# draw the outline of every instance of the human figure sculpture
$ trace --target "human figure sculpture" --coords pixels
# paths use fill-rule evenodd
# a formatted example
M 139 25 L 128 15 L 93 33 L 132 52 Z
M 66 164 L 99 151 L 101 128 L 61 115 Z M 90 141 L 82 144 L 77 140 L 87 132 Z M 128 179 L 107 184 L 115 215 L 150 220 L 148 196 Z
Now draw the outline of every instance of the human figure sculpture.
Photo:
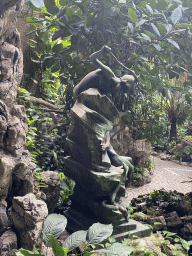
M 120 78 L 116 77 L 113 71 L 109 67 L 105 65 L 100 61 L 98 59 L 99 56 L 111 53 L 111 48 L 105 45 L 98 51 L 91 54 L 89 58 L 99 69 L 91 72 L 84 77 L 78 85 L 76 85 L 73 91 L 73 97 L 75 102 L 78 95 L 82 92 L 90 88 L 94 88 L 98 89 L 101 94 L 104 94 L 110 98 L 114 99 L 115 95 L 118 90 L 122 90 L 124 93 L 128 90 L 127 83 L 133 83 L 138 80 L 133 71 L 125 67 L 133 75 L 125 75 Z M 129 168 L 128 176 L 128 180 L 126 184 L 127 187 L 130 182 L 132 177 L 132 173 L 134 168 L 130 162 L 131 158 L 118 155 L 111 145 L 110 140 L 110 132 L 108 131 L 105 136 L 104 140 L 101 143 L 101 148 L 103 152 L 102 157 L 102 164 L 105 166 L 112 165 L 117 167 L 122 166 L 124 162 Z
M 73 90 L 74 105 L 71 110 L 71 123 L 69 129 L 68 136 L 66 140 L 66 145 L 69 156 L 65 158 L 65 168 L 64 173 L 76 182 L 74 193 L 74 199 L 82 206 L 88 206 L 91 210 L 99 219 L 108 223 L 118 222 L 116 220 L 120 220 L 122 216 L 128 221 L 128 207 L 127 202 L 125 205 L 119 204 L 120 198 L 124 198 L 126 194 L 125 189 L 125 184 L 128 185 L 130 183 L 134 167 L 131 163 L 131 158 L 118 155 L 110 144 L 110 132 L 113 127 L 114 118 L 118 116 L 118 110 L 112 102 L 118 90 L 122 90 L 124 93 L 128 91 L 129 87 L 128 83 L 134 83 L 138 80 L 133 72 L 126 68 L 131 74 L 118 78 L 110 68 L 98 60 L 99 55 L 111 54 L 111 49 L 107 46 L 103 46 L 100 50 L 90 55 L 90 60 L 94 62 L 98 69 L 87 74 Z

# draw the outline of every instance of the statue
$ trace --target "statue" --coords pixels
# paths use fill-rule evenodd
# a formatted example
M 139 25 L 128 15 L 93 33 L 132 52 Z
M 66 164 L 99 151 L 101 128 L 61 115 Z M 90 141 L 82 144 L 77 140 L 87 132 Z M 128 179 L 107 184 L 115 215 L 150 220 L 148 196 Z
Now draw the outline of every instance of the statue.
M 125 188 L 125 184 L 128 185 L 130 183 L 134 167 L 131 163 L 131 158 L 118 155 L 110 144 L 110 132 L 113 127 L 113 121 L 118 115 L 118 111 L 114 105 L 113 100 L 118 90 L 125 92 L 128 87 L 127 83 L 133 83 L 137 82 L 137 78 L 133 71 L 129 70 L 120 63 L 123 67 L 131 73 L 131 75 L 125 75 L 120 78 L 116 77 L 111 69 L 98 60 L 99 55 L 111 54 L 111 49 L 107 46 L 103 46 L 100 50 L 94 53 L 90 56 L 90 60 L 94 62 L 98 69 L 87 74 L 73 90 L 74 105 L 71 111 L 72 120 L 70 125 L 66 144 L 69 156 L 65 158 L 65 166 L 64 173 L 76 182 L 74 193 L 74 198 L 80 206 L 88 207 L 94 214 L 100 222 L 109 223 L 119 223 L 123 216 L 126 221 L 129 221 L 128 206 L 120 203 L 126 195 Z

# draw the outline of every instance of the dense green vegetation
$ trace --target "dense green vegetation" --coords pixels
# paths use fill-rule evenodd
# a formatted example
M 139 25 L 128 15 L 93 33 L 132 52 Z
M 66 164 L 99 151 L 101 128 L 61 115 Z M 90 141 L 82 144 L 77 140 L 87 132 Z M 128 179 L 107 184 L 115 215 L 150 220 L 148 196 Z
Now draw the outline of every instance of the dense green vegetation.
M 119 110 L 125 112 L 121 119 L 122 124 L 128 125 L 134 139 L 148 139 L 157 150 L 164 150 L 172 147 L 182 139 L 191 135 L 190 123 L 192 116 L 192 92 L 191 88 L 192 82 L 191 68 L 192 62 L 191 31 L 192 26 L 191 19 L 192 2 L 186 0 L 182 1 L 154 0 L 147 1 L 101 0 L 94 1 L 88 0 L 77 1 L 57 0 L 50 0 L 40 1 L 30 0 L 29 3 L 31 8 L 39 12 L 39 15 L 25 18 L 32 25 L 32 29 L 28 34 L 34 35 L 29 43 L 33 52 L 32 60 L 34 64 L 34 69 L 29 76 L 24 88 L 20 88 L 19 101 L 25 104 L 29 120 L 29 131 L 27 137 L 27 147 L 30 151 L 34 161 L 37 165 L 37 171 L 48 170 L 56 170 L 62 173 L 63 158 L 67 152 L 65 152 L 65 141 L 67 129 L 70 122 L 70 109 L 73 104 L 72 93 L 73 88 L 86 74 L 95 69 L 94 65 L 89 60 L 89 55 L 107 44 L 119 61 L 135 72 L 140 81 L 129 88 L 129 93 L 120 93 L 115 99 L 115 104 Z M 123 76 L 126 72 L 113 57 L 107 55 L 101 60 L 107 65 L 119 76 Z M 51 109 L 45 104 L 39 106 L 32 98 L 26 89 L 30 90 L 30 80 L 37 85 L 36 96 L 52 104 L 56 109 Z M 180 157 L 192 159 L 192 150 L 189 146 L 182 153 L 178 153 Z

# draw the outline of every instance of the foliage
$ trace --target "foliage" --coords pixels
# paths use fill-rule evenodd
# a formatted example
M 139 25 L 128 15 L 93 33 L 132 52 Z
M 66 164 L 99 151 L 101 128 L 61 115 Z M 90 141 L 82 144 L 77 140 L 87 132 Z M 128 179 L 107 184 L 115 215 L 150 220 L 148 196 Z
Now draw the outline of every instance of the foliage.
M 180 248 L 182 247 L 187 254 L 190 248 L 190 245 L 192 245 L 192 241 L 187 241 L 178 236 L 177 233 L 175 233 L 167 231 L 157 231 L 157 233 L 161 233 L 168 243 L 168 244 L 170 243 L 169 240 L 174 241 L 174 246 L 178 248 L 178 247 Z M 180 255 L 178 254 L 183 253 L 182 250 L 176 250 L 178 251 L 173 251 L 174 255 Z
M 168 192 L 162 189 L 160 190 L 154 190 L 154 191 L 150 193 L 150 197 L 153 201 L 157 201 L 156 202 L 161 200 L 162 201 L 169 202 L 181 200 L 181 197 L 178 195 L 177 191 L 170 191 Z
M 66 131 L 68 124 L 68 119 L 67 115 L 54 114 L 49 112 L 45 112 L 44 108 L 36 106 L 31 102 L 30 98 L 30 94 L 27 90 L 23 88 L 19 88 L 19 97 L 17 100 L 19 104 L 25 105 L 28 119 L 28 129 L 26 147 L 30 152 L 32 157 L 32 161 L 36 164 L 36 173 L 35 175 L 38 181 L 38 187 L 43 186 L 43 181 L 41 177 L 41 173 L 48 170 L 60 172 L 60 198 L 61 196 L 60 206 L 69 202 L 68 197 L 73 194 L 74 182 L 69 179 L 62 173 L 63 167 L 63 159 L 65 155 L 65 145 Z M 57 122 L 55 125 L 55 119 Z M 59 96 L 56 98 L 59 99 Z
M 145 165 L 146 163 L 146 168 L 150 171 L 151 171 L 155 168 L 154 167 L 152 159 L 152 156 L 151 156 L 146 160 L 146 161 Z
M 49 215 L 45 221 L 44 226 L 45 227 L 43 231 L 44 237 L 48 242 L 48 236 L 53 248 L 54 255 L 59 256 L 65 256 L 71 252 L 76 252 L 76 254 L 78 249 L 81 255 L 90 255 L 98 252 L 103 253 L 109 255 L 113 254 L 118 255 L 129 255 L 135 249 L 129 246 L 120 243 L 116 243 L 114 239 L 111 239 L 112 244 L 108 244 L 106 249 L 92 250 L 91 246 L 99 244 L 106 239 L 111 235 L 113 231 L 113 227 L 111 224 L 107 225 L 102 224 L 98 223 L 93 224 L 87 231 L 79 231 L 75 232 L 66 239 L 61 247 L 56 239 L 58 236 L 58 232 L 55 233 L 55 229 L 59 229 L 58 227 L 54 227 L 54 221 L 58 222 L 58 218 L 57 218 L 56 214 L 51 214 L 52 217 Z M 22 249 L 15 250 L 16 255 L 38 255 L 45 256 L 38 252 L 35 247 L 34 253 L 30 251 Z M 64 223 L 62 225 L 62 220 L 60 216 L 59 217 L 60 223 L 62 227 L 66 225 L 66 220 L 63 219 Z M 61 228 L 59 232 L 61 234 Z M 50 231 L 50 235 L 49 232 L 47 232 Z
M 74 190 L 75 183 L 74 181 L 68 178 L 64 175 L 65 174 L 61 172 L 59 173 L 60 181 L 60 195 L 62 199 L 62 204 L 65 203 L 67 203 L 69 199 L 69 195 L 70 196 L 74 193 L 73 188 Z
M 56 238 L 58 238 L 61 233 L 65 230 L 67 224 L 67 220 L 65 216 L 58 214 L 49 214 L 47 218 L 45 219 L 42 231 L 44 238 L 47 244 L 49 241 L 49 234 L 53 235 Z
M 60 82 L 60 87 L 64 89 L 66 109 L 70 109 L 72 102 L 72 88 L 76 84 L 89 72 L 94 69 L 87 57 L 94 51 L 99 49 L 106 44 L 111 47 L 112 51 L 125 66 L 132 68 L 139 77 L 140 82 L 130 87 L 126 94 L 118 95 L 115 101 L 116 106 L 123 111 L 128 111 L 122 121 L 127 123 L 135 136 L 149 139 L 152 143 L 156 143 L 161 146 L 166 144 L 165 138 L 168 137 L 167 130 L 167 122 L 170 122 L 171 126 L 176 114 L 176 123 L 191 116 L 191 77 L 189 73 L 187 82 L 179 77 L 186 75 L 192 64 L 191 53 L 191 3 L 185 0 L 177 2 L 163 1 L 162 0 L 145 2 L 146 1 L 113 1 L 109 0 L 103 1 L 99 0 L 95 1 L 88 0 L 84 0 L 80 2 L 74 1 L 66 1 L 62 0 L 57 2 L 53 1 L 44 1 L 45 6 L 41 10 L 43 14 L 41 18 L 27 18 L 32 25 L 38 26 L 33 32 L 37 34 L 35 42 L 38 47 L 43 51 L 39 58 L 43 69 L 48 68 L 53 72 L 57 71 Z M 125 73 L 111 57 L 107 56 L 102 60 L 114 70 L 117 76 L 121 76 Z M 160 97 L 159 106 L 156 105 L 156 96 Z M 167 112 L 167 117 L 163 116 L 163 123 L 161 118 L 165 109 Z M 171 129 L 170 138 L 173 138 L 174 129 Z M 35 1 L 31 1 L 34 6 L 38 7 Z M 143 120 L 139 124 L 137 120 Z M 181 95 L 183 100 L 180 103 Z

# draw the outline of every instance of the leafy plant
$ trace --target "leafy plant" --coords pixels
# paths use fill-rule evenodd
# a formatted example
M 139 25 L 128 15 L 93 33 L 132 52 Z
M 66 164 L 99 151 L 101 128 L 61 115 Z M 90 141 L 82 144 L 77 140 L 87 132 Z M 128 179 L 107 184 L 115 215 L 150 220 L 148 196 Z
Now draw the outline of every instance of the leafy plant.
M 72 180 L 71 180 L 64 175 L 65 174 L 61 172 L 59 173 L 60 181 L 60 195 L 64 204 L 65 203 L 70 199 L 68 199 L 70 195 L 71 196 L 74 192 L 73 190 L 74 188 L 75 182 Z
M 174 239 L 175 244 L 173 244 L 177 247 L 183 247 L 186 253 L 188 253 L 189 250 L 191 245 L 192 245 L 192 241 L 187 241 L 178 236 L 177 233 L 175 233 L 167 231 L 157 231 L 157 233 L 161 233 L 165 239 L 169 240 L 168 241 L 168 243 L 170 239 Z M 176 255 L 180 253 L 184 253 L 181 251 L 175 251 Z
M 67 220 L 65 216 L 58 214 L 51 214 L 45 219 L 42 231 L 44 238 L 47 244 L 49 241 L 49 234 L 53 235 L 56 239 L 58 238 L 61 233 L 65 230 L 67 224 Z
M 44 224 L 43 233 L 46 242 L 50 241 L 53 248 L 53 251 L 56 256 L 65 256 L 72 251 L 76 250 L 79 247 L 82 254 L 87 256 L 96 253 L 104 253 L 119 255 L 129 255 L 135 248 L 115 242 L 109 245 L 108 245 L 106 249 L 94 250 L 92 252 L 91 246 L 99 244 L 104 240 L 108 238 L 112 234 L 113 230 L 113 226 L 111 224 L 107 225 L 102 224 L 98 223 L 93 224 L 87 231 L 79 231 L 75 232 L 67 238 L 61 247 L 56 239 L 61 232 L 62 232 L 63 228 L 66 224 L 65 216 L 56 216 L 56 214 L 52 214 L 47 217 Z M 34 253 L 30 251 L 22 249 L 15 250 L 16 255 L 20 256 L 21 255 L 38 255 L 45 256 L 38 252 L 35 247 Z

